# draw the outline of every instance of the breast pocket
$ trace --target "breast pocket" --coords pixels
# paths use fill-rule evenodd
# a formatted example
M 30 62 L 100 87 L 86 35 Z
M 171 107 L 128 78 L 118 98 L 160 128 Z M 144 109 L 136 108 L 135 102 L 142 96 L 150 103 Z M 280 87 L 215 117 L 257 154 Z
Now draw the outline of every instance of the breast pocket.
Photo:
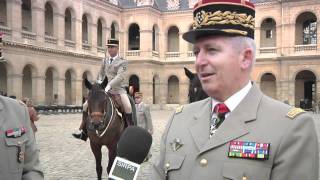
M 25 146 L 27 139 L 25 135 L 20 136 L 22 137 L 14 138 L 5 138 L 6 147 L 8 164 L 9 166 L 9 170 L 12 172 L 21 172 L 23 167 L 25 156 Z
M 224 179 L 233 180 L 269 180 L 270 178 L 271 167 L 267 167 L 259 165 L 260 166 L 251 165 L 247 164 L 233 163 L 224 163 L 223 170 L 223 175 Z
M 179 170 L 181 167 L 185 158 L 185 155 L 169 154 L 167 154 L 165 160 L 164 167 L 163 167 L 166 173 L 167 172 L 170 178 L 170 174 L 174 173 L 175 170 Z

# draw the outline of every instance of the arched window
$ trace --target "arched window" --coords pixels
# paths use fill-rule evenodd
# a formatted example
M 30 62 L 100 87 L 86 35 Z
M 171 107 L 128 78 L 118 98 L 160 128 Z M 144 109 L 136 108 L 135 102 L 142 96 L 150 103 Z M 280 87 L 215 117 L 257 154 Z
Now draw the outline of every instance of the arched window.
M 32 21 L 31 4 L 31 0 L 22 0 L 22 29 L 23 31 L 27 31 L 32 32 Z
M 129 28 L 129 35 L 128 39 L 129 39 L 128 43 L 129 43 L 128 47 L 129 49 L 127 50 L 140 50 L 140 29 L 138 25 L 134 23 L 135 24 L 131 24 Z
M 53 36 L 54 32 L 53 29 L 53 9 L 50 3 L 47 2 L 45 5 L 45 35 L 49 36 Z

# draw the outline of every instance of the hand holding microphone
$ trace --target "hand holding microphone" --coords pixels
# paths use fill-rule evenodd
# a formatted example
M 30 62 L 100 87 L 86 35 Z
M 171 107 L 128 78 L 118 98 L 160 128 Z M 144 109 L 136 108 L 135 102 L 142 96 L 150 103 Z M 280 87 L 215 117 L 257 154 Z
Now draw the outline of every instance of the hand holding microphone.
M 140 166 L 140 165 L 144 160 L 148 154 L 152 143 L 152 137 L 149 132 L 140 127 L 134 126 L 128 126 L 125 130 L 121 136 L 117 146 L 117 156 L 113 163 L 109 176 L 109 179 L 120 180 L 136 180 Z

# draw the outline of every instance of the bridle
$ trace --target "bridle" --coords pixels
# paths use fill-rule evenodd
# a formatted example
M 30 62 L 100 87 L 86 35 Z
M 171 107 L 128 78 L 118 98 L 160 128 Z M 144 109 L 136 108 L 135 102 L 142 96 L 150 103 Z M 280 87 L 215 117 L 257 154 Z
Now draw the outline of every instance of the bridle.
M 99 112 L 90 112 L 88 109 L 88 119 L 91 123 L 92 121 L 92 117 L 100 117 L 100 123 L 104 125 L 100 128 L 104 130 L 100 133 L 99 134 L 99 130 L 95 129 L 96 130 L 96 134 L 98 137 L 102 137 L 107 131 L 112 121 L 114 121 L 115 117 L 114 114 L 115 110 L 117 114 L 121 117 L 122 117 L 121 113 L 119 112 L 117 108 L 115 108 L 114 102 L 112 98 L 105 92 L 106 96 L 109 100 L 111 104 L 111 115 L 108 121 L 108 125 L 104 124 L 107 121 L 105 121 L 107 118 L 107 112 L 104 108 L 104 112 L 103 113 Z M 107 100 L 104 102 L 107 103 Z

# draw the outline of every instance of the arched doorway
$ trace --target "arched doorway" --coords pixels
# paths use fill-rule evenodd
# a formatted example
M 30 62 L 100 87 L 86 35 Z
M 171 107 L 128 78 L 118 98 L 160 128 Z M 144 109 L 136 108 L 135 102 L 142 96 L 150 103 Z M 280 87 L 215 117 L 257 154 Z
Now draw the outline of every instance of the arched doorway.
M 7 69 L 4 63 L 0 63 L 0 94 L 7 94 L 8 91 L 7 86 Z
M 50 104 L 49 105 L 54 103 L 54 99 L 53 86 L 53 78 L 54 74 L 53 72 L 53 68 L 49 68 L 46 72 L 45 77 L 46 77 L 45 82 L 45 100 L 46 104 Z M 55 97 L 56 100 L 59 97 Z
M 25 97 L 33 99 L 31 98 L 33 98 L 32 89 L 32 83 L 33 85 L 32 78 L 32 66 L 30 65 L 26 65 L 28 66 L 25 66 L 23 70 L 22 85 L 22 96 L 23 98 Z
M 260 88 L 265 95 L 266 93 L 266 95 L 275 99 L 277 98 L 277 96 L 276 91 L 277 93 L 276 84 L 276 80 L 275 76 L 271 73 L 266 73 L 261 77 Z
M 136 92 L 138 92 L 140 91 L 140 87 L 139 78 L 137 75 L 131 75 L 129 79 L 129 86 L 133 86 L 134 90 L 134 94 Z
M 314 73 L 308 70 L 303 70 L 298 73 L 295 78 L 295 105 L 296 107 L 300 107 L 304 109 L 310 109 L 312 106 L 312 101 L 316 102 L 316 77 Z
M 168 80 L 168 93 L 167 93 L 168 95 L 167 100 L 168 104 L 179 104 L 179 78 L 178 80 L 177 76 L 172 75 L 174 76 L 170 76 Z

